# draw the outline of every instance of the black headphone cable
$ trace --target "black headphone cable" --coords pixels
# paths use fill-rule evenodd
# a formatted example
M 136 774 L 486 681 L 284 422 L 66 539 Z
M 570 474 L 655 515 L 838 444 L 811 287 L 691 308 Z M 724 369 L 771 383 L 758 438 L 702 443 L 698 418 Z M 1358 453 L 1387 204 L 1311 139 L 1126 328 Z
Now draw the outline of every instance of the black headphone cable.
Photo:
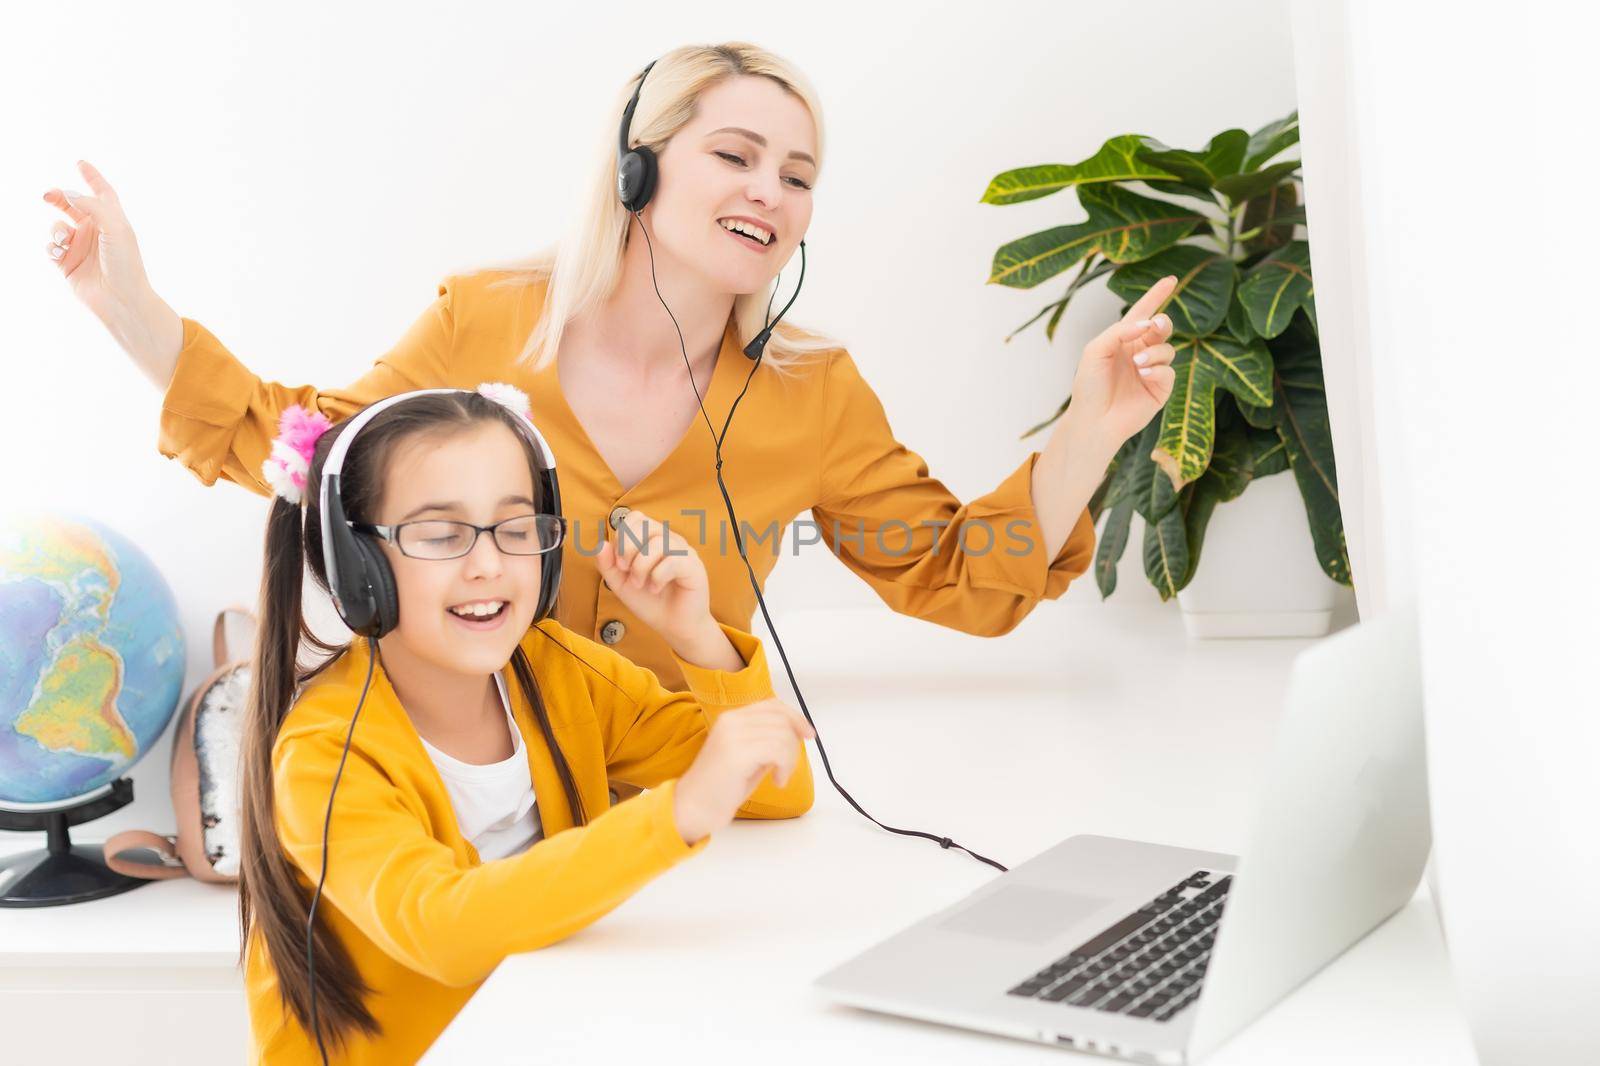
M 844 789 L 835 776 L 815 722 L 807 705 L 768 610 L 745 548 L 731 498 L 722 476 L 723 459 L 721 449 L 734 413 L 760 363 L 766 338 L 796 299 L 803 283 L 805 268 L 805 249 L 801 241 L 801 273 L 794 293 L 779 314 L 777 320 L 767 323 L 750 347 L 755 348 L 752 367 L 740 392 L 730 407 L 721 435 L 717 433 L 706 411 L 703 398 L 694 380 L 681 328 L 661 294 L 656 279 L 652 242 L 639 212 L 631 211 L 645 237 L 650 257 L 652 283 L 659 300 L 673 322 L 691 384 L 704 419 L 714 443 L 716 480 L 733 530 L 734 539 L 762 614 L 802 711 L 815 734 L 813 738 L 830 782 L 857 812 L 888 832 L 931 840 L 946 849 L 953 847 L 1002 872 L 1008 869 L 996 861 L 972 851 L 949 838 L 917 830 L 896 828 L 881 822 L 870 814 Z M 768 313 L 773 301 L 769 298 Z
M 349 751 L 357 718 L 361 711 L 372 678 L 374 664 L 379 654 L 377 641 L 369 639 L 371 649 L 366 677 L 357 707 L 352 717 L 339 764 L 330 791 L 323 829 L 321 871 L 310 906 L 306 926 L 306 957 L 309 981 L 311 1026 L 323 1064 L 327 1066 L 329 1060 L 317 1019 L 315 969 L 313 947 L 314 920 L 327 872 L 329 848 L 329 831 L 334 798 Z

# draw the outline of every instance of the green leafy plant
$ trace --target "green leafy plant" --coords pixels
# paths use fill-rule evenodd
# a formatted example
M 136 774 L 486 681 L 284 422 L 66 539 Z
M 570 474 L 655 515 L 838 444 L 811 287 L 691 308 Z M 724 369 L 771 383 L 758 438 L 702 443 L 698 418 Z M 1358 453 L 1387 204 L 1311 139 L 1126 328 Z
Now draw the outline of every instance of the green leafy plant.
M 1051 341 L 1069 302 L 1084 286 L 1102 276 L 1127 306 L 1159 279 L 1174 274 L 1179 282 L 1163 309 L 1173 321 L 1175 387 L 1161 413 L 1120 448 L 1088 505 L 1095 520 L 1108 511 L 1093 567 L 1103 599 L 1113 592 L 1133 513 L 1144 518 L 1144 570 L 1164 601 L 1177 593 L 1194 575 L 1213 508 L 1240 495 L 1253 479 L 1292 469 L 1303 499 L 1319 564 L 1332 580 L 1351 585 L 1325 397 L 1308 243 L 1296 234 L 1305 221 L 1298 159 L 1277 160 L 1300 140 L 1297 111 L 1250 134 L 1236 128 L 1217 134 L 1200 150 L 1175 149 L 1138 133 L 1115 136 L 1082 163 L 1027 166 L 996 175 L 981 201 L 1012 205 L 1072 188 L 1088 218 L 1012 240 L 995 251 L 989 283 L 1030 289 L 1077 266 L 1061 295 L 1007 337 L 1007 341 L 1047 315 L 1045 333 Z M 1023 434 L 1024 438 L 1050 425 L 1070 407 L 1070 395 L 1051 417 Z

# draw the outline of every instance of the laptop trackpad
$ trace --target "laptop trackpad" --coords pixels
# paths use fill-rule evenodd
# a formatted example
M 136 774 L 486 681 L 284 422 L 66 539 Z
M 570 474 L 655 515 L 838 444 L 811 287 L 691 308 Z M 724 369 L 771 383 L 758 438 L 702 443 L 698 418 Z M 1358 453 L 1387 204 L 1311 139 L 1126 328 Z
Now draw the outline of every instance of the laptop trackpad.
M 1022 885 L 1004 886 L 939 923 L 942 928 L 988 937 L 1037 943 L 1054 937 L 1106 906 L 1108 899 Z

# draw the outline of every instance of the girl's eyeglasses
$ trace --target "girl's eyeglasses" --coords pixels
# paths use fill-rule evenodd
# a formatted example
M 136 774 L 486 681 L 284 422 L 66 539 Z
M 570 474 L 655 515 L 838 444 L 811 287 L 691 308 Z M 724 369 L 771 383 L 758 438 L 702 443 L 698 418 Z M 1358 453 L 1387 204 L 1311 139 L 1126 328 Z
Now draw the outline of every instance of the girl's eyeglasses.
M 424 520 L 405 522 L 392 526 L 350 522 L 352 529 L 376 535 L 396 546 L 401 553 L 409 557 L 428 560 L 445 560 L 465 556 L 473 549 L 480 534 L 489 532 L 500 552 L 510 555 L 539 555 L 558 547 L 564 538 L 567 523 L 562 516 L 550 514 L 526 514 L 508 518 L 488 526 L 478 526 L 468 522 L 444 520 Z

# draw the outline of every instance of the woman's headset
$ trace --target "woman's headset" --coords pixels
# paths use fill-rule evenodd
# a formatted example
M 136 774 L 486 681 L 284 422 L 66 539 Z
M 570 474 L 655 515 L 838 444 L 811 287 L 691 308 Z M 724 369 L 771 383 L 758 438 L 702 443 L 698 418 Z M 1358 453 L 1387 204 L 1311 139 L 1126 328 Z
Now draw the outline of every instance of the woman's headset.
M 642 211 L 655 191 L 658 170 L 657 159 L 652 149 L 644 145 L 631 149 L 628 145 L 629 131 L 645 78 L 654 64 L 653 60 L 644 70 L 623 114 L 620 125 L 617 176 L 617 187 L 620 200 L 629 212 Z
M 644 82 L 656 61 L 652 61 L 643 71 L 622 116 L 619 131 L 617 166 L 617 190 L 620 201 L 630 214 L 637 216 L 649 202 L 657 186 L 658 168 L 657 157 L 651 148 L 642 144 L 630 150 L 628 142 L 631 124 Z M 765 323 L 764 328 L 744 347 L 744 355 L 758 363 L 773 330 L 796 300 L 803 285 L 806 253 L 805 242 L 801 239 L 799 246 L 801 257 L 800 277 L 794 293 L 776 317 Z M 642 218 L 639 227 L 644 230 Z M 768 313 L 772 307 L 769 298 Z
M 455 393 L 474 394 L 471 390 L 445 388 L 409 391 L 377 401 L 360 412 L 336 440 L 324 464 L 319 496 L 321 533 L 326 574 L 335 608 L 346 626 L 356 633 L 376 640 L 396 629 L 399 619 L 398 595 L 392 568 L 374 535 L 355 532 L 346 518 L 339 489 L 342 464 L 357 435 L 377 415 L 396 404 L 418 396 Z M 516 421 L 535 452 L 541 498 L 551 514 L 562 514 L 554 453 L 535 426 L 524 418 Z M 560 583 L 563 552 L 559 547 L 542 554 L 540 595 L 534 616 L 535 623 L 553 614 Z
M 805 276 L 806 256 L 804 239 L 800 241 L 801 267 L 796 289 L 776 318 L 768 320 L 742 351 L 753 362 L 744 386 L 731 405 L 720 435 L 712 424 L 695 381 L 680 327 L 656 284 L 653 245 L 640 213 L 652 196 L 657 184 L 658 166 L 654 152 L 644 144 L 630 150 L 628 143 L 631 124 L 646 76 L 656 63 L 652 61 L 643 71 L 622 116 L 619 134 L 616 190 L 623 205 L 638 222 L 649 249 L 652 281 L 656 294 L 677 330 L 686 369 L 715 448 L 714 474 L 733 532 L 734 542 L 745 565 L 752 590 L 804 717 L 814 730 L 814 741 L 830 782 L 856 812 L 890 833 L 927 839 L 946 849 L 954 847 L 1005 873 L 1004 866 L 957 843 L 947 836 L 890 826 L 873 817 L 843 787 L 835 777 L 822 740 L 788 660 L 787 655 L 766 606 L 760 584 L 749 561 L 732 500 L 722 475 L 723 458 L 721 449 L 736 409 L 755 373 L 771 333 L 798 297 Z

